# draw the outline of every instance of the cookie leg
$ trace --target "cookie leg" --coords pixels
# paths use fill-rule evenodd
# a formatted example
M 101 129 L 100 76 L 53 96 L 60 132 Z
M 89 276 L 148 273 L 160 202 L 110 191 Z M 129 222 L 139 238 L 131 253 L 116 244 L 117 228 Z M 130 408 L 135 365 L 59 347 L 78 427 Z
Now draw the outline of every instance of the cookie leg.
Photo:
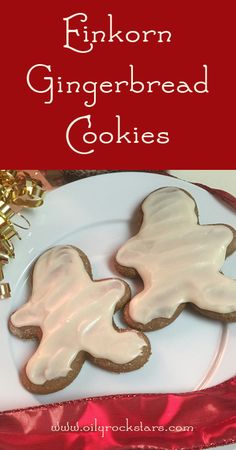
M 137 369 L 143 365 L 149 358 L 151 351 L 149 341 L 143 334 L 133 330 L 119 330 L 112 329 L 106 330 L 105 341 L 110 345 L 104 345 L 104 340 L 99 343 L 99 334 L 95 338 L 97 342 L 97 352 L 99 357 L 94 356 L 94 347 L 93 338 L 86 341 L 86 350 L 90 359 L 99 366 L 109 370 L 123 372 Z M 114 356 L 114 347 L 116 351 Z
M 185 307 L 185 303 L 181 303 L 181 297 L 178 297 L 178 286 L 172 288 L 166 289 L 166 285 L 163 290 L 160 284 L 158 290 L 151 288 L 146 288 L 132 299 L 130 303 L 125 307 L 124 314 L 125 321 L 132 327 L 141 331 L 153 331 L 165 327 L 175 320 Z
M 236 322 L 236 305 L 235 284 L 235 280 L 230 279 L 225 277 L 222 273 L 217 273 L 213 282 L 209 285 L 204 286 L 204 288 L 196 301 L 193 301 L 191 306 L 200 313 L 204 315 L 213 319 L 220 320 L 226 322 Z

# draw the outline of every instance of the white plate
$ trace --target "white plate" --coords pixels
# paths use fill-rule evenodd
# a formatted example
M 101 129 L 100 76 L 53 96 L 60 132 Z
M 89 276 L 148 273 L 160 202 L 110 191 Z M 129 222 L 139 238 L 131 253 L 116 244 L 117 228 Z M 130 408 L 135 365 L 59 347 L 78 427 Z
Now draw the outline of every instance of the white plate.
M 15 242 L 16 260 L 10 263 L 5 272 L 6 278 L 10 281 L 12 289 L 12 300 L 0 302 L 0 358 L 1 362 L 0 381 L 0 409 L 3 410 L 105 394 L 143 392 L 181 392 L 214 385 L 236 374 L 235 350 L 236 346 L 236 324 L 223 325 L 219 322 L 207 319 L 191 311 L 185 310 L 174 323 L 160 331 L 148 333 L 152 347 L 152 355 L 148 363 L 140 370 L 124 374 L 112 374 L 94 366 L 90 363 L 86 362 L 76 380 L 64 390 L 47 396 L 35 396 L 27 392 L 19 382 L 18 373 L 34 347 L 34 343 L 15 338 L 8 332 L 7 323 L 10 314 L 25 301 L 28 289 L 28 279 L 33 261 L 46 249 L 54 245 L 64 243 L 79 246 L 88 256 L 92 264 L 94 277 L 101 278 L 112 276 L 119 276 L 114 269 L 114 256 L 118 248 L 134 231 L 135 224 L 131 220 L 134 212 L 145 196 L 153 190 L 163 186 L 176 186 L 184 188 L 194 196 L 199 207 L 201 223 L 228 223 L 236 228 L 236 215 L 207 192 L 189 183 L 165 176 L 147 173 L 125 172 L 93 177 L 66 185 L 47 194 L 45 205 L 38 210 L 30 210 L 23 212 L 31 223 L 30 231 L 22 233 L 23 241 Z M 236 254 L 228 259 L 223 268 L 226 274 L 235 278 L 236 268 Z M 133 292 L 142 287 L 136 283 L 132 283 Z

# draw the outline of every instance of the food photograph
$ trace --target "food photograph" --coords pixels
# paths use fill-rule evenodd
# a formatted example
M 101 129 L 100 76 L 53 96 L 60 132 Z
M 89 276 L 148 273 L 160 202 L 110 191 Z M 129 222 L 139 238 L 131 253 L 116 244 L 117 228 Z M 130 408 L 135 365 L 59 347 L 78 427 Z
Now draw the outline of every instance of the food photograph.
M 85 448 L 100 449 L 183 449 L 222 448 L 234 449 L 236 374 L 235 354 L 236 336 L 236 171 L 182 171 L 0 170 L 1 198 L 0 229 L 1 261 L 0 307 L 1 341 L 0 449 L 15 449 L 11 436 L 16 433 L 23 448 L 35 448 L 36 436 L 40 435 L 45 450 L 53 436 L 55 448 L 76 449 Z

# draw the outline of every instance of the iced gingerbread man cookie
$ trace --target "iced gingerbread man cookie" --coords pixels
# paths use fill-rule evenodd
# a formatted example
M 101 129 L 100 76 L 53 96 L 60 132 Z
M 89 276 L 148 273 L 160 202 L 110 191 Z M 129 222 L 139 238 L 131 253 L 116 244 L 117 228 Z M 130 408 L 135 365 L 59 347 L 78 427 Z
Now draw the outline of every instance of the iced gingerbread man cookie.
M 165 187 L 152 192 L 143 202 L 141 206 L 141 225 L 137 234 L 126 242 L 119 250 L 116 257 L 118 271 L 126 276 L 141 276 L 145 288 L 133 298 L 130 303 L 126 305 L 124 312 L 126 322 L 136 329 L 149 331 L 161 328 L 172 322 L 180 313 L 188 302 L 201 313 L 212 318 L 224 321 L 236 321 L 236 281 L 226 277 L 220 271 L 227 255 L 231 254 L 236 248 L 236 232 L 231 226 L 222 224 L 210 225 L 200 225 L 198 219 L 198 211 L 196 203 L 190 194 L 184 190 L 173 187 Z
M 57 246 L 47 251 L 41 255 L 34 266 L 32 284 L 32 294 L 26 303 L 10 316 L 9 325 L 11 332 L 20 338 L 32 338 L 36 337 L 39 341 L 39 346 L 27 363 L 21 375 L 22 383 L 29 391 L 39 394 L 45 394 L 57 391 L 65 387 L 72 382 L 79 372 L 86 358 L 105 369 L 117 372 L 124 372 L 138 369 L 148 360 L 150 353 L 150 345 L 148 339 L 141 333 L 134 330 L 126 329 L 120 330 L 113 323 L 113 314 L 130 299 L 130 289 L 126 283 L 118 279 L 105 279 L 93 282 L 89 260 L 81 250 L 71 246 Z

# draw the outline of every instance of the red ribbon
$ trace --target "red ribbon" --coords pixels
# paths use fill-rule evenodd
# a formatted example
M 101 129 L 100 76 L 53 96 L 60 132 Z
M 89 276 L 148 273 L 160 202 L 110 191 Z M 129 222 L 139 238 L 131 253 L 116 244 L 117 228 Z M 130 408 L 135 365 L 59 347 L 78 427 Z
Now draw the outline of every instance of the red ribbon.
M 100 450 L 163 449 L 168 450 L 201 449 L 212 446 L 233 443 L 236 439 L 236 377 L 214 387 L 201 391 L 182 394 L 146 394 L 109 396 L 85 399 L 7 412 L 0 414 L 0 450 L 52 450 Z
M 199 183 L 193 183 L 196 185 L 206 190 L 212 194 L 225 203 L 233 209 L 236 210 L 236 198 L 231 194 L 223 190 L 209 187 L 209 186 Z
M 197 450 L 236 442 L 236 377 L 214 387 L 201 391 L 178 394 L 154 394 L 120 395 L 97 397 L 0 413 L 0 450 L 112 450 L 122 449 L 127 450 Z M 236 198 L 224 191 L 197 184 L 201 187 L 209 191 L 236 210 Z

